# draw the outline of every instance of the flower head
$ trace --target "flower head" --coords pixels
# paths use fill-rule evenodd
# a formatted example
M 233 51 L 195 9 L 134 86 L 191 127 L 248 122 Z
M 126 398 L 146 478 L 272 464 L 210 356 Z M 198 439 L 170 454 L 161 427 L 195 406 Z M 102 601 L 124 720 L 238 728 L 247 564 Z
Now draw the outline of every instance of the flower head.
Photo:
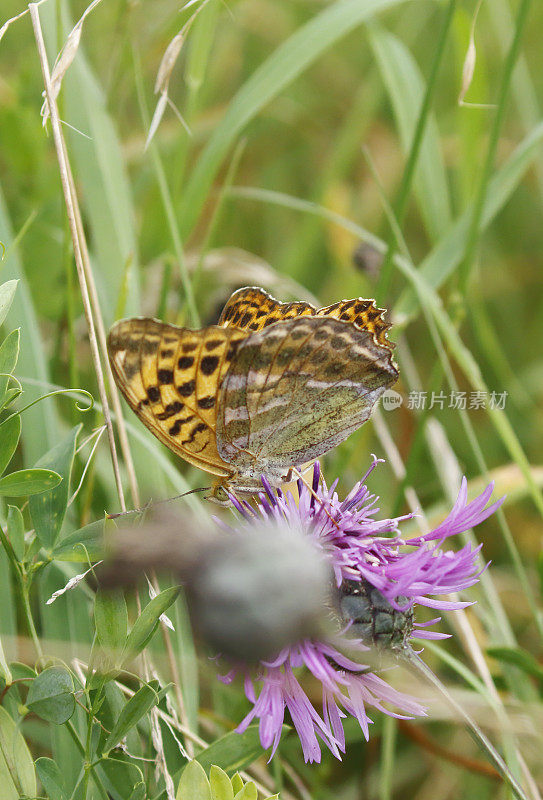
M 338 590 L 338 615 L 344 626 L 342 633 L 327 641 L 305 640 L 284 649 L 271 659 L 260 663 L 257 669 L 238 664 L 222 680 L 229 682 L 238 674 L 244 674 L 246 696 L 254 705 L 237 730 L 241 732 L 255 719 L 259 719 L 262 746 L 277 749 L 287 709 L 299 736 L 306 761 L 319 761 L 321 756 L 319 739 L 339 758 L 346 748 L 342 720 L 348 714 L 357 719 L 367 740 L 371 721 L 366 708 L 371 706 L 389 715 L 402 718 L 424 715 L 426 710 L 417 700 L 391 687 L 365 660 L 373 662 L 370 651 L 384 642 L 392 649 L 407 647 L 410 639 L 439 639 L 448 635 L 426 629 L 440 618 L 419 624 L 414 616 L 417 604 L 443 610 L 464 608 L 469 602 L 444 600 L 438 596 L 460 591 L 476 583 L 482 570 L 478 563 L 479 548 L 468 544 L 457 551 L 441 549 L 446 538 L 469 529 L 489 517 L 504 499 L 487 506 L 493 490 L 492 483 L 473 502 L 467 503 L 467 483 L 464 477 L 455 505 L 445 520 L 431 532 L 405 540 L 399 534 L 399 523 L 413 515 L 379 520 L 378 498 L 370 493 L 365 482 L 379 461 L 375 458 L 369 470 L 344 499 L 340 500 L 336 491 L 337 480 L 329 489 L 321 478 L 319 465 L 315 464 L 312 490 L 299 480 L 299 499 L 278 490 L 274 492 L 263 476 L 263 491 L 255 507 L 232 496 L 232 501 L 242 518 L 241 527 L 270 527 L 288 524 L 295 531 L 303 530 L 330 563 Z M 322 686 L 322 715 L 317 711 L 300 683 L 300 667 L 306 667 Z

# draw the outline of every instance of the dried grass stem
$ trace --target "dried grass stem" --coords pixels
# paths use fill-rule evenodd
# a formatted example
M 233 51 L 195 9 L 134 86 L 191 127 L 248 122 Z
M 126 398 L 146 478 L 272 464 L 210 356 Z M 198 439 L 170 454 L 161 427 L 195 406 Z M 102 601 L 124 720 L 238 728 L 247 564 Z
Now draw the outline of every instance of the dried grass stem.
M 31 2 L 29 9 L 32 21 L 45 88 L 45 94 L 48 105 L 62 186 L 73 245 L 74 255 L 87 325 L 92 357 L 97 379 L 99 393 L 107 430 L 115 481 L 121 509 L 126 510 L 124 495 L 109 406 L 90 299 L 83 257 L 83 246 L 77 222 L 78 210 L 77 198 L 73 190 L 73 178 L 64 140 L 58 109 L 51 85 L 51 78 L 37 4 Z

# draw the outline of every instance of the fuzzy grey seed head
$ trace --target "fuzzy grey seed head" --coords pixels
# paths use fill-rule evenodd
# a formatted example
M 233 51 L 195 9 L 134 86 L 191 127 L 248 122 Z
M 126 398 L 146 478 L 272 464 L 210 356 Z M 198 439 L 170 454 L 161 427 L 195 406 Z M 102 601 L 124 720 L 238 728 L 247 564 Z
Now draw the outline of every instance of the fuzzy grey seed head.
M 310 537 L 298 530 L 284 525 L 271 524 L 263 528 L 226 534 L 203 554 L 193 573 L 187 589 L 192 620 L 198 632 L 211 648 L 234 661 L 252 662 L 272 657 L 284 647 L 319 633 L 326 621 L 332 588 L 332 576 L 326 559 Z

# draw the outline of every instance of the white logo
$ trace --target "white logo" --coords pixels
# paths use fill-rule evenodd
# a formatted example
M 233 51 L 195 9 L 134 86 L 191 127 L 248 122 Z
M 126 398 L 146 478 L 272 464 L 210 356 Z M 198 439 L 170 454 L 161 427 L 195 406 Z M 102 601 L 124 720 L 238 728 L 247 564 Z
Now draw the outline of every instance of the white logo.
M 403 404 L 403 399 L 401 394 L 391 389 L 387 389 L 383 394 L 381 398 L 382 404 L 384 410 L 389 411 L 393 410 L 399 406 Z

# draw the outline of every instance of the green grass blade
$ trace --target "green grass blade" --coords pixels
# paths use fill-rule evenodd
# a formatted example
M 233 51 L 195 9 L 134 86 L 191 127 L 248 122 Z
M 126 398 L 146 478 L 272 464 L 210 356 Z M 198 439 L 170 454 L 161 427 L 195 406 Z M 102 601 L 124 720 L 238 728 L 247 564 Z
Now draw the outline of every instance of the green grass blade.
M 396 264 L 415 287 L 421 301 L 430 309 L 440 333 L 458 364 L 474 390 L 489 393 L 478 364 L 470 350 L 466 347 L 447 313 L 444 309 L 439 296 L 428 286 L 420 272 L 410 265 L 406 259 L 396 258 Z M 518 465 L 528 485 L 532 499 L 539 512 L 543 515 L 543 495 L 534 478 L 531 467 L 517 436 L 504 410 L 489 407 L 487 411 L 488 415 L 513 461 Z
M 280 45 L 266 61 L 261 64 L 233 98 L 224 117 L 218 126 L 199 159 L 187 185 L 181 208 L 180 218 L 184 237 L 191 232 L 203 206 L 213 181 L 227 153 L 245 127 L 263 108 L 319 58 L 323 52 L 348 33 L 380 11 L 398 4 L 402 0 L 338 0 L 315 16 Z
M 519 117 L 526 129 L 530 130 L 537 125 L 541 118 L 541 110 L 537 93 L 528 68 L 528 64 L 525 56 L 521 54 L 518 59 L 511 80 L 512 97 L 518 110 Z M 503 54 L 505 54 L 509 45 L 511 32 L 514 23 L 510 6 L 507 0 L 494 0 L 491 13 L 489 15 L 489 22 L 494 28 Z M 540 157 L 535 166 L 540 196 L 543 200 L 543 161 Z
M 522 37 L 532 0 L 522 0 L 519 3 L 512 41 L 506 57 L 502 74 L 496 111 L 492 126 L 490 130 L 488 147 L 478 188 L 474 199 L 463 260 L 460 266 L 460 276 L 461 286 L 466 289 L 474 262 L 481 231 L 481 225 L 486 197 L 488 196 L 489 184 L 494 168 L 498 144 L 502 130 L 506 111 L 510 85 L 514 68 L 519 54 Z
M 369 29 L 369 40 L 373 50 L 392 104 L 404 153 L 408 153 L 411 147 L 425 91 L 424 80 L 415 60 L 403 42 L 376 23 L 372 23 Z M 438 127 L 434 116 L 431 112 L 427 118 L 414 177 L 414 188 L 421 214 L 430 239 L 437 242 L 451 221 L 451 206 L 444 161 L 441 150 Z
M 89 136 L 90 140 L 71 130 L 66 131 L 69 152 L 84 203 L 85 220 L 91 232 L 93 262 L 99 295 L 106 321 L 112 320 L 114 308 L 123 284 L 126 263 L 131 263 L 127 285 L 126 311 L 128 315 L 139 313 L 140 304 L 134 210 L 121 147 L 113 122 L 106 108 L 105 97 L 85 57 L 81 42 L 76 58 L 66 74 L 63 84 L 64 114 L 68 123 Z M 56 54 L 57 40 L 56 13 L 55 4 L 45 4 L 40 13 L 51 62 Z M 65 35 L 71 28 L 67 2 L 61 3 Z
M 13 249 L 2 265 L 2 280 L 18 279 L 18 286 L 6 322 L 7 326 L 14 328 L 21 326 L 21 335 L 17 371 L 39 381 L 47 382 L 49 377 L 48 370 L 48 361 L 44 347 L 44 341 L 38 325 L 38 319 L 17 249 Z M 52 446 L 59 435 L 59 424 L 53 400 L 46 400 L 29 409 L 26 413 L 25 424 L 22 434 L 22 438 L 28 463 L 35 463 L 45 450 Z M 8 249 L 13 240 L 11 225 L 1 190 L 0 191 L 0 223 L 1 237 Z M 44 393 L 37 387 L 29 386 L 25 388 L 24 401 L 30 403 Z M 36 429 L 42 433 L 39 438 L 35 434 Z
M 499 212 L 508 201 L 534 160 L 538 156 L 543 138 L 543 122 L 536 126 L 515 150 L 508 160 L 494 175 L 489 184 L 481 222 L 481 230 L 489 226 Z M 447 233 L 439 242 L 429 255 L 422 261 L 418 269 L 427 286 L 438 290 L 458 267 L 462 260 L 472 211 L 469 207 L 455 222 Z M 408 287 L 402 294 L 395 308 L 396 314 L 401 318 L 413 318 L 419 308 L 419 301 L 413 289 Z
M 195 327 L 199 327 L 199 315 L 195 301 L 191 278 L 188 273 L 184 249 L 178 222 L 176 218 L 170 189 L 164 165 L 155 142 L 151 141 L 148 148 L 159 188 L 164 211 L 171 237 L 176 261 L 183 287 L 191 324 Z M 149 129 L 150 121 L 145 101 L 144 84 L 139 54 L 133 48 L 133 60 L 140 111 L 146 129 Z

